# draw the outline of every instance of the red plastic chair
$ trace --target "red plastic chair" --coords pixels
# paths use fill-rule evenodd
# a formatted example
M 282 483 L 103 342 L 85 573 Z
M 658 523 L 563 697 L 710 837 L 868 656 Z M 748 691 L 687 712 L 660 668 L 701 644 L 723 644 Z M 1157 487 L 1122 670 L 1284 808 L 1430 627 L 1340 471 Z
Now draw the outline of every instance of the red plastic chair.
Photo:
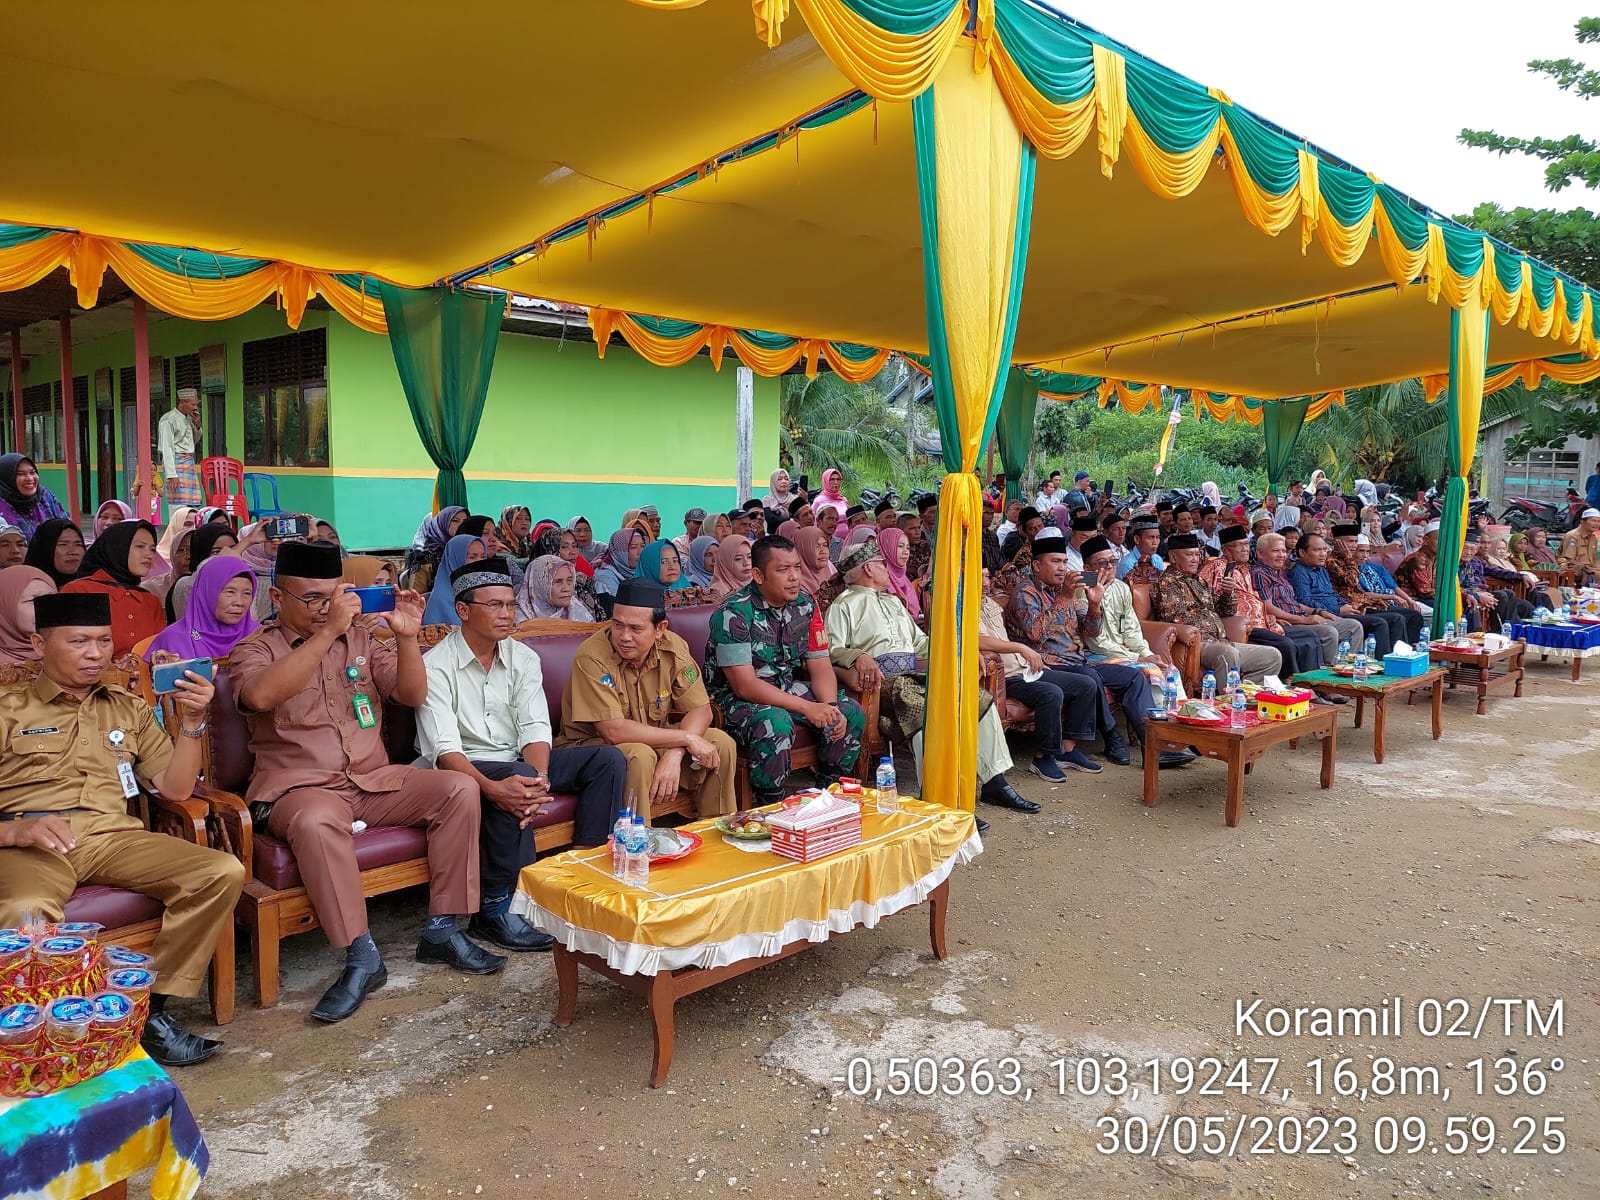
M 244 495 L 244 463 L 227 457 L 207 457 L 199 463 L 199 474 L 208 505 L 221 508 L 239 526 L 249 521 L 250 516 Z

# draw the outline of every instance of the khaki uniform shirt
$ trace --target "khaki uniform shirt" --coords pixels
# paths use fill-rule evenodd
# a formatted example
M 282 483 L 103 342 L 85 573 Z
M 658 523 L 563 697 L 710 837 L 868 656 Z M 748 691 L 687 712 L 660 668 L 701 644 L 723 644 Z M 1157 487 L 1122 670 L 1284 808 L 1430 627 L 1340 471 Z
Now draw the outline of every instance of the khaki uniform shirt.
M 1588 569 L 1592 571 L 1600 568 L 1597 564 L 1597 545 L 1600 545 L 1600 538 L 1581 527 L 1565 534 L 1560 544 L 1559 557 L 1561 563 Z
M 243 685 L 275 662 L 286 657 L 303 642 L 273 620 L 237 644 L 228 655 L 228 672 L 238 707 L 249 724 L 254 770 L 246 800 L 271 802 L 294 788 L 348 789 L 352 785 L 364 792 L 388 792 L 403 786 L 409 767 L 391 764 L 381 736 L 381 707 L 397 686 L 398 658 L 395 646 L 378 642 L 364 625 L 354 624 L 334 645 L 309 684 L 272 712 L 254 713 L 243 703 Z M 371 728 L 360 728 L 353 702 L 358 693 L 368 696 L 375 721 Z
M 0 692 L 0 812 L 40 812 L 84 808 L 92 811 L 66 814 L 77 833 L 143 829 L 141 822 L 130 814 L 118 772 L 118 762 L 127 760 L 147 787 L 170 763 L 173 744 L 144 700 L 117 686 L 98 684 L 81 702 L 64 691 L 43 673 L 31 683 Z M 112 733 L 121 730 L 120 745 L 112 745 Z
M 664 633 L 638 668 L 624 661 L 611 646 L 608 629 L 600 629 L 584 641 L 576 653 L 571 674 L 562 696 L 563 720 L 559 745 L 593 745 L 606 743 L 597 728 L 599 721 L 625 719 L 659 728 L 675 727 L 686 713 L 710 703 L 702 674 L 682 636 L 669 632 Z

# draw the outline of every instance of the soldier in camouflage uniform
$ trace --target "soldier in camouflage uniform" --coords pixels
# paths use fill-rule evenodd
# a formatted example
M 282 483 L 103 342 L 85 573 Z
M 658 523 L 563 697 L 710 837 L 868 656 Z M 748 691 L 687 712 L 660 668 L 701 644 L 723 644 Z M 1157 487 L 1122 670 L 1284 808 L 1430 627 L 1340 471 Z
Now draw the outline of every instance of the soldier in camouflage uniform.
M 771 803 L 784 798 L 796 723 L 808 723 L 819 732 L 818 770 L 824 784 L 855 770 L 860 755 L 865 715 L 855 702 L 840 694 L 826 639 L 812 599 L 801 591 L 800 557 L 792 542 L 777 536 L 759 539 L 752 549 L 752 583 L 721 601 L 711 618 L 704 665 L 709 694 L 722 710 L 728 732 L 750 753 L 752 786 L 757 803 Z

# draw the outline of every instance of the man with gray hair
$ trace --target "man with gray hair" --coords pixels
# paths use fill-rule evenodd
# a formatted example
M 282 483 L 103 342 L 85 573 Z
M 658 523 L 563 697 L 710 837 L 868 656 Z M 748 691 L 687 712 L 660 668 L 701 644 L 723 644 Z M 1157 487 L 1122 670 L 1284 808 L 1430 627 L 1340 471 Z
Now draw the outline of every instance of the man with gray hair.
M 167 504 L 173 508 L 180 506 L 198 507 L 207 503 L 196 466 L 196 449 L 200 436 L 200 392 L 191 386 L 178 389 L 176 406 L 162 417 L 158 425 L 158 444 L 164 478 L 164 494 Z
M 889 592 L 890 582 L 882 554 L 873 542 L 862 542 L 846 550 L 839 565 L 848 588 L 829 606 L 824 623 L 833 664 L 845 675 L 844 684 L 865 691 L 883 688 L 882 706 L 887 706 L 911 741 L 920 777 L 923 740 L 920 712 L 925 707 L 928 634 L 917 628 L 901 598 Z M 1008 782 L 1005 773 L 1013 766 L 997 709 L 992 704 L 979 720 L 977 770 L 980 786 L 979 801 L 1028 813 L 1038 813 L 1040 806 L 1020 796 Z

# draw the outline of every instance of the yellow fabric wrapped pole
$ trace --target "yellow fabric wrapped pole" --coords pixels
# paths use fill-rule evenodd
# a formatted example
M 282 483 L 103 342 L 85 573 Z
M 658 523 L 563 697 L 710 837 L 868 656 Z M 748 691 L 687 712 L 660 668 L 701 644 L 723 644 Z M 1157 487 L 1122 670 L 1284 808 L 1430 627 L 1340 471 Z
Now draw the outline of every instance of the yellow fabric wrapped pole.
M 1467 479 L 1474 459 L 1479 430 L 1487 352 L 1487 315 L 1481 297 L 1469 296 L 1463 308 L 1451 312 L 1451 354 L 1448 394 L 1448 478 L 1436 552 L 1435 601 L 1432 632 L 1437 638 L 1447 622 L 1459 621 L 1461 613 L 1460 566 L 1469 514 Z
M 975 802 L 979 681 L 977 642 L 981 584 L 982 495 L 974 471 L 997 416 L 1015 332 L 1031 205 L 1034 160 L 989 69 L 976 69 L 965 42 L 943 67 L 931 91 L 915 101 L 930 349 L 947 473 L 941 486 L 936 541 L 928 700 L 922 785 L 925 798 L 971 812 Z

